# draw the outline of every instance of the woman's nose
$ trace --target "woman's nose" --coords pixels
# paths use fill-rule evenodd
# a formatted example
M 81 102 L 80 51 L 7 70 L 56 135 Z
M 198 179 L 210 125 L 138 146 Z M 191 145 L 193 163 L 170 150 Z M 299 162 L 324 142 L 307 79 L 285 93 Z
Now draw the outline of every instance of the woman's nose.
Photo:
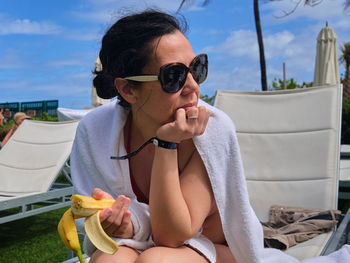
M 194 79 L 191 73 L 192 72 L 188 72 L 185 84 L 184 85 L 184 89 L 183 87 L 182 93 L 185 95 L 189 93 L 198 91 L 200 90 L 200 86 L 199 85 Z

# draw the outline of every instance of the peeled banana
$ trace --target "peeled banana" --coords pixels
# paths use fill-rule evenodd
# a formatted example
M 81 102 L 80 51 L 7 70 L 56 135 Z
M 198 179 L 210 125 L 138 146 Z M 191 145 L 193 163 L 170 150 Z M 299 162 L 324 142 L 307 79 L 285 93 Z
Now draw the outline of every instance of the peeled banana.
M 85 262 L 82 255 L 75 223 L 74 219 L 82 217 L 85 217 L 84 228 L 90 240 L 95 246 L 95 247 L 104 252 L 109 254 L 113 254 L 117 252 L 118 246 L 104 231 L 100 223 L 99 216 L 99 212 L 104 209 L 112 206 L 115 201 L 114 199 L 103 199 L 97 200 L 91 197 L 79 195 L 73 195 L 71 198 L 72 201 L 71 206 L 64 214 L 61 219 L 58 226 L 58 231 L 62 241 L 67 247 L 75 252 L 79 258 L 80 262 Z
M 115 201 L 114 199 L 103 199 L 97 200 L 91 197 L 80 195 L 73 195 L 71 198 L 72 202 L 71 204 L 72 212 L 76 215 L 82 216 L 83 217 L 87 217 L 95 213 L 99 210 L 103 210 L 103 209 L 111 207 Z

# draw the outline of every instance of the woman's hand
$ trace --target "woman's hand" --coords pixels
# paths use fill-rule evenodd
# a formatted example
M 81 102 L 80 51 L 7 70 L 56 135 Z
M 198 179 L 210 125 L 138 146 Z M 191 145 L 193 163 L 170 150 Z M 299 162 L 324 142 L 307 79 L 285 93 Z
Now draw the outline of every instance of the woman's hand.
M 131 221 L 131 213 L 128 209 L 131 200 L 123 195 L 119 195 L 111 208 L 106 208 L 100 212 L 100 218 L 101 224 L 105 232 L 110 236 L 120 238 L 132 238 L 134 233 L 133 232 L 133 225 Z M 104 198 L 113 198 L 111 195 L 105 192 L 98 188 L 95 188 L 92 193 L 92 197 L 98 200 Z
M 204 106 L 196 107 L 194 106 L 186 110 L 182 108 L 178 109 L 175 114 L 175 121 L 166 124 L 160 127 L 157 131 L 157 137 L 160 139 L 172 142 L 180 143 L 182 141 L 203 134 L 205 130 L 209 117 L 209 112 Z

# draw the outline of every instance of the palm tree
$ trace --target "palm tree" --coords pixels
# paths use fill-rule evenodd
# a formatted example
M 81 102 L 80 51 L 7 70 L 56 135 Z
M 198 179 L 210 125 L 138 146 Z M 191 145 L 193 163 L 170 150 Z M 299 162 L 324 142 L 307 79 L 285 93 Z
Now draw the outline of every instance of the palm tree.
M 345 76 L 343 82 L 343 98 L 347 100 L 350 100 L 350 42 L 345 42 L 341 48 L 342 54 L 340 58 L 340 62 L 342 62 L 345 66 Z
M 260 19 L 259 4 L 259 0 L 254 0 L 254 16 L 258 42 L 259 48 L 260 63 L 261 75 L 261 81 L 262 91 L 267 91 L 267 81 L 266 68 L 266 64 L 264 50 L 263 38 L 262 33 Z

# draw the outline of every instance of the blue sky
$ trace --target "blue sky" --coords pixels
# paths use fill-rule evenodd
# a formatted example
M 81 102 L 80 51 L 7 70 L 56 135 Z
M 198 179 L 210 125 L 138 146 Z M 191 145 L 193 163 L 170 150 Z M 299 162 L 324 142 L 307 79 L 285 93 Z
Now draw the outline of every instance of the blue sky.
M 60 107 L 78 109 L 91 106 L 92 69 L 100 47 L 100 41 L 104 33 L 123 13 L 152 7 L 156 7 L 169 12 L 174 12 L 182 0 L 50 0 L 13 0 L 2 2 L 0 12 L 0 102 L 18 102 L 58 99 Z M 214 95 L 217 89 L 248 90 L 260 90 L 260 75 L 258 47 L 256 37 L 253 13 L 253 1 L 227 0 L 213 0 L 205 7 L 201 6 L 202 1 L 192 1 L 193 5 L 182 12 L 190 27 L 188 37 L 196 53 L 207 52 L 209 57 L 209 75 L 207 81 L 201 85 L 201 92 L 210 96 Z M 334 29 L 338 37 L 338 47 L 345 42 L 350 41 L 350 12 L 346 14 L 343 10 L 344 0 L 325 0 L 314 8 L 301 6 L 290 16 L 282 18 L 275 17 L 293 8 L 293 2 L 289 0 L 283 0 L 272 3 L 264 1 L 260 3 L 262 25 L 267 62 L 268 84 L 275 78 L 282 78 L 282 63 L 286 62 L 287 78 L 294 78 L 299 83 L 313 81 L 317 35 L 327 22 Z M 340 73 L 344 73 L 344 66 L 339 64 Z

